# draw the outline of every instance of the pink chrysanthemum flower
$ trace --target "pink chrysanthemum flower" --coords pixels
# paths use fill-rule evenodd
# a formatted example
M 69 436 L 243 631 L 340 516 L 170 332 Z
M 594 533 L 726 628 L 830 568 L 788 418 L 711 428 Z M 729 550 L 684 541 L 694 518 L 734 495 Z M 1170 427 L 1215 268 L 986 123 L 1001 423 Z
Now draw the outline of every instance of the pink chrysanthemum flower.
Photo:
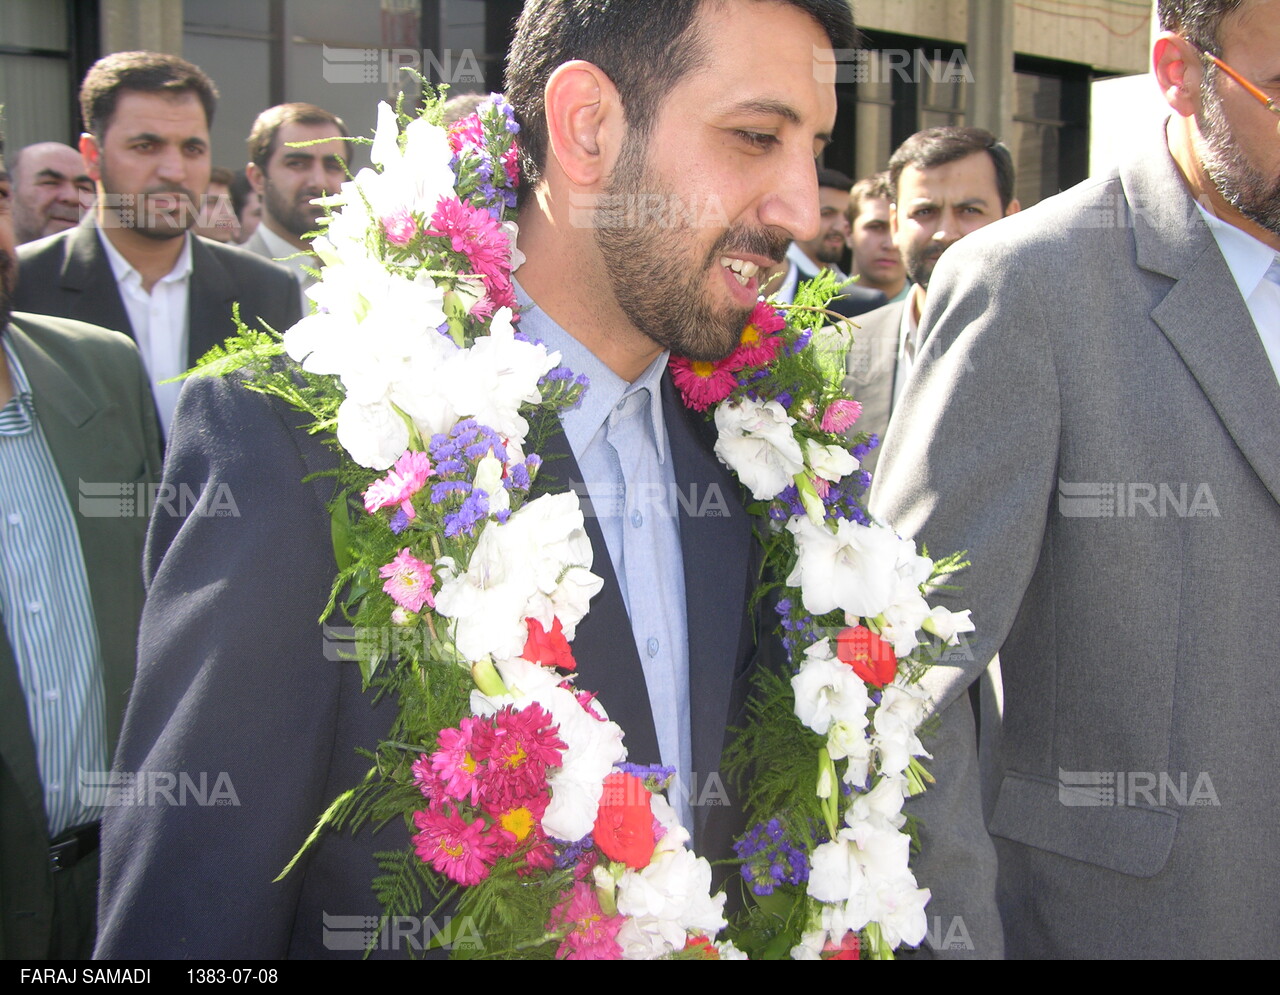
M 382 588 L 396 603 L 410 611 L 419 612 L 425 606 L 434 608 L 434 598 L 431 590 L 434 581 L 431 566 L 417 558 L 407 548 L 401 550 L 392 562 L 380 568 L 379 575 L 386 581 Z
M 431 227 L 426 234 L 449 239 L 453 251 L 464 254 L 475 271 L 484 276 L 503 274 L 509 268 L 511 252 L 508 236 L 487 210 L 474 208 L 454 197 L 440 200 L 431 218 Z
M 594 888 L 580 881 L 574 885 L 566 901 L 557 906 L 552 915 L 549 931 L 566 926 L 571 927 L 557 951 L 557 958 L 569 960 L 620 960 L 623 952 L 615 937 L 625 921 L 621 915 L 606 916 L 601 909 Z
M 679 390 L 687 407 L 700 412 L 725 399 L 737 385 L 737 380 L 727 360 L 718 363 L 689 360 L 681 357 L 670 360 L 673 381 Z
M 432 468 L 428 455 L 423 452 L 408 451 L 401 456 L 387 476 L 373 483 L 366 491 L 364 497 L 364 507 L 371 514 L 381 508 L 399 505 L 407 518 L 412 519 L 417 516 L 411 499 L 425 484 L 432 473 Z
M 425 798 L 431 799 L 435 778 L 430 757 L 426 754 L 421 754 L 418 760 L 414 761 L 411 767 L 413 778 Z
M 841 399 L 832 402 L 827 408 L 823 415 L 821 425 L 822 431 L 839 434 L 844 432 L 856 422 L 862 413 L 862 405 L 856 401 L 845 399 Z
M 764 302 L 757 302 L 741 334 L 739 346 L 724 363 L 734 369 L 764 366 L 772 362 L 782 347 L 784 341 L 778 334 L 785 326 L 785 320 L 777 310 Z
M 539 705 L 533 704 L 520 711 L 507 707 L 496 713 L 491 722 L 474 728 L 473 754 L 483 767 L 480 777 L 482 784 L 481 802 L 490 814 L 532 804 L 545 797 L 547 768 L 560 766 L 562 754 L 567 747 L 557 734 L 557 728 L 550 714 Z
M 447 138 L 452 152 L 456 153 L 466 150 L 482 151 L 485 146 L 485 137 L 483 123 L 478 113 L 472 113 L 454 123 L 447 132 Z
M 438 750 L 431 755 L 429 763 L 435 781 L 441 785 L 446 795 L 459 800 L 469 798 L 472 805 L 478 803 L 482 784 L 478 776 L 479 764 L 474 755 L 473 736 L 475 729 L 486 724 L 484 719 L 469 717 L 461 721 L 458 728 L 442 729 L 437 738 Z M 417 775 L 417 764 L 413 770 Z
M 468 824 L 464 818 L 455 811 L 448 814 L 434 807 L 425 811 L 414 812 L 414 822 L 420 831 L 413 838 L 414 849 L 421 860 L 460 885 L 467 886 L 477 884 L 488 876 L 497 856 L 493 842 L 486 836 L 484 819 L 478 818 Z
M 401 208 L 389 216 L 382 219 L 382 226 L 388 241 L 394 245 L 402 247 L 408 245 L 418 232 L 418 226 L 411 213 L 406 208 Z

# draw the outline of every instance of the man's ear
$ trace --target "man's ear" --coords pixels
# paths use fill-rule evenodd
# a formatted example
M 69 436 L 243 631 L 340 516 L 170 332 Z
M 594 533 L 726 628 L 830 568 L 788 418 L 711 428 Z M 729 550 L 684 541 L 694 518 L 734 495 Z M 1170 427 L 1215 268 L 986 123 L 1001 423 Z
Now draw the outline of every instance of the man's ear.
M 1190 117 L 1198 112 L 1200 105 L 1199 93 L 1203 74 L 1203 66 L 1199 52 L 1187 40 L 1176 34 L 1165 32 L 1156 39 L 1153 49 L 1153 71 L 1163 95 L 1173 110 L 1182 117 Z
M 81 134 L 78 147 L 86 166 L 86 175 L 95 182 L 100 181 L 100 164 L 101 152 L 99 144 L 94 136 L 86 132 Z
M 265 173 L 256 163 L 250 162 L 245 166 L 246 178 L 253 190 L 261 197 L 265 195 Z
M 597 65 L 577 59 L 561 65 L 553 72 L 546 85 L 545 102 L 548 136 L 548 151 L 568 180 L 576 186 L 589 187 L 599 184 L 611 173 L 625 136 L 625 119 L 615 85 Z
M 1020 201 L 1016 197 L 1011 200 L 1004 213 L 1005 218 L 1017 213 L 1021 210 Z

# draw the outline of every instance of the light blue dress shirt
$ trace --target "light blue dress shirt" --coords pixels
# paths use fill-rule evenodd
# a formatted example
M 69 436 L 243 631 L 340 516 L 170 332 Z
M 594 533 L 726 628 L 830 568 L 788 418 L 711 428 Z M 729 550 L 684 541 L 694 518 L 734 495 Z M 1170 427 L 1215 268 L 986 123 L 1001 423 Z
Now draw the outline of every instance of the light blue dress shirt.
M 584 480 L 588 498 L 598 520 L 631 623 L 632 634 L 643 669 L 663 765 L 677 770 L 679 781 L 669 798 L 686 827 L 693 828 L 688 792 L 692 781 L 688 644 L 683 560 L 678 517 L 677 483 L 669 452 L 661 399 L 661 382 L 669 354 L 664 352 L 631 384 L 620 378 L 583 345 L 540 310 L 520 288 L 516 289 L 523 309 L 518 330 L 561 354 L 561 363 L 590 380 L 579 407 L 561 414 L 561 423 Z

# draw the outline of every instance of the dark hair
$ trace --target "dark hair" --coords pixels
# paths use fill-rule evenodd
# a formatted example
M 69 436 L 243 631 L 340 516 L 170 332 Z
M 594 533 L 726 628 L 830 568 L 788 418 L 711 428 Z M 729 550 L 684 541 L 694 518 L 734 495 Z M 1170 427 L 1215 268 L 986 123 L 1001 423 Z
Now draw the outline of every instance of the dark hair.
M 702 4 L 717 0 L 646 0 L 642 3 L 613 0 L 525 0 L 508 61 L 506 92 L 520 126 L 522 192 L 534 187 L 546 163 L 547 139 L 544 96 L 546 84 L 556 67 L 579 58 L 598 66 L 611 79 L 621 96 L 626 123 L 638 136 L 647 134 L 661 100 L 684 77 L 699 68 L 703 55 L 702 39 L 691 29 Z M 807 12 L 824 30 L 835 50 L 855 47 L 856 33 L 848 0 L 778 0 Z
M 233 173 L 229 168 L 222 166 L 212 166 L 210 174 L 210 185 L 216 184 L 225 186 L 229 189 L 233 180 Z
M 1011 152 L 991 133 L 983 129 L 966 127 L 939 127 L 925 130 L 912 135 L 894 152 L 889 162 L 889 177 L 893 202 L 896 202 L 901 175 L 907 166 L 912 165 L 922 170 L 933 168 L 954 162 L 980 152 L 985 152 L 991 157 L 995 170 L 997 188 L 1003 210 L 1007 210 L 1014 197 L 1015 172 Z
M 129 91 L 174 96 L 192 93 L 198 97 L 203 107 L 207 126 L 212 124 L 219 94 L 212 80 L 197 66 L 180 58 L 163 53 L 136 51 L 114 53 L 99 60 L 89 69 L 80 87 L 80 103 L 85 129 L 100 141 L 110 123 L 122 91 Z
M 1244 6 L 1245 0 L 1158 0 L 1158 13 L 1161 30 L 1178 33 L 1202 50 L 1221 55 L 1219 32 L 1221 21 Z
M 278 132 L 281 127 L 292 124 L 311 125 L 334 125 L 345 139 L 350 137 L 350 133 L 341 118 L 312 104 L 303 102 L 294 102 L 274 106 L 261 112 L 253 123 L 247 140 L 249 160 L 264 170 L 274 150 Z M 345 157 L 349 164 L 351 157 L 351 145 L 349 140 L 346 144 L 347 153 Z
M 817 174 L 819 187 L 832 188 L 848 193 L 853 185 L 852 179 L 844 173 L 837 170 L 825 167 L 818 167 Z
M 890 181 L 888 171 L 886 170 L 862 179 L 853 185 L 849 193 L 849 218 L 851 222 L 860 211 L 862 204 L 865 200 L 883 199 L 891 203 L 895 200 L 894 189 Z
M 238 218 L 242 218 L 249 195 L 252 191 L 252 187 L 248 180 L 245 169 L 239 169 L 234 172 L 229 187 L 233 208 Z

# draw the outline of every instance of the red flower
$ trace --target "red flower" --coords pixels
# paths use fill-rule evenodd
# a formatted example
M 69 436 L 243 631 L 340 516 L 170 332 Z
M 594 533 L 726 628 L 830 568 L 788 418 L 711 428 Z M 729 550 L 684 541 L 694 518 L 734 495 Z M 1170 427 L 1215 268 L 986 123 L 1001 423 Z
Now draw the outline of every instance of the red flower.
M 778 334 L 785 326 L 785 320 L 777 310 L 764 302 L 757 302 L 741 334 L 739 345 L 726 364 L 734 368 L 765 366 L 773 361 L 783 345 L 783 340 Z
M 860 943 L 858 933 L 850 931 L 845 934 L 838 946 L 829 940 L 824 946 L 822 960 L 860 960 Z
M 548 633 L 536 618 L 531 617 L 526 619 L 528 634 L 527 640 L 521 655 L 527 661 L 548 667 L 561 669 L 567 671 L 575 671 L 576 665 L 568 640 L 564 636 L 560 619 L 555 616 L 552 629 Z
M 641 779 L 621 772 L 615 772 L 606 777 L 593 831 L 595 844 L 611 860 L 621 862 L 634 869 L 642 869 L 650 863 L 656 843 L 650 793 Z
M 685 950 L 697 954 L 701 960 L 720 960 L 719 951 L 705 934 L 698 935 L 689 937 L 686 943 Z
M 842 630 L 837 639 L 837 655 L 840 660 L 851 666 L 855 673 L 867 684 L 880 688 L 893 681 L 897 671 L 897 658 L 892 645 L 862 625 Z

